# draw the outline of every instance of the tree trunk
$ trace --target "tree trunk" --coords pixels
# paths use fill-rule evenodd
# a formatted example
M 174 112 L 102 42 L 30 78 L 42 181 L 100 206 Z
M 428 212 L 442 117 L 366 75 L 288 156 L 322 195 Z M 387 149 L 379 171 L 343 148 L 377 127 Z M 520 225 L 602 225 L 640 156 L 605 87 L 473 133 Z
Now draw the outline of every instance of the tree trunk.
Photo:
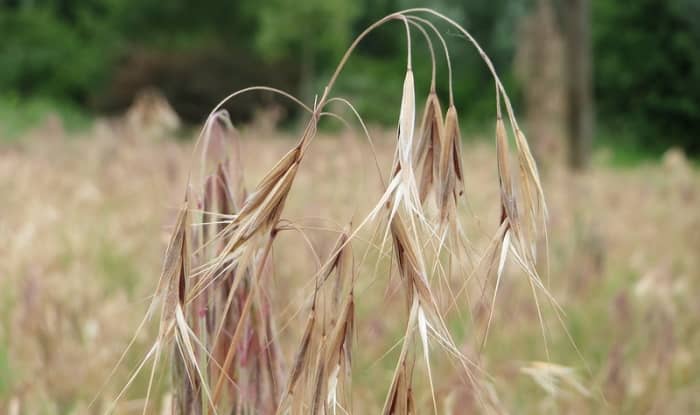
M 531 12 L 520 21 L 515 62 L 515 73 L 521 81 L 525 106 L 525 121 L 534 156 L 543 174 L 552 167 L 565 164 L 567 145 L 565 141 L 566 135 L 564 131 L 567 101 L 566 100 L 567 91 L 564 68 L 564 37 L 560 28 L 561 22 L 557 21 L 551 0 L 538 0 Z
M 578 170 L 585 169 L 589 161 L 593 137 L 593 123 L 592 68 L 590 6 L 590 0 L 565 0 L 564 16 L 566 39 L 567 103 L 567 126 L 570 143 L 569 148 L 569 161 L 572 168 Z

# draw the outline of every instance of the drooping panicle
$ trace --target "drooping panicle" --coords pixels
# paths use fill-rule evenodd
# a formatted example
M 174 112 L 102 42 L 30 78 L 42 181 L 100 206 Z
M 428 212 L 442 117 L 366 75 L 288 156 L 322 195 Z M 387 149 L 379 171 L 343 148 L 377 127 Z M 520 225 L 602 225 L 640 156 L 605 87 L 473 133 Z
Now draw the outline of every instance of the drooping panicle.
M 175 413 L 280 414 L 320 414 L 353 413 L 352 365 L 355 312 L 366 290 L 355 290 L 356 265 L 350 248 L 356 237 L 367 244 L 367 252 L 356 268 L 360 271 L 373 248 L 379 252 L 375 272 L 389 261 L 388 275 L 398 275 L 406 304 L 403 317 L 407 317 L 400 354 L 384 401 L 383 414 L 407 415 L 424 412 L 425 395 L 414 392 L 414 370 L 423 372 L 430 387 L 434 414 L 444 409 L 442 372 L 435 372 L 433 352 L 438 346 L 462 368 L 476 391 L 481 388 L 469 368 L 478 366 L 467 358 L 448 330 L 448 314 L 461 295 L 450 288 L 464 276 L 464 290 L 472 289 L 467 273 L 472 252 L 456 206 L 465 189 L 461 131 L 452 91 L 452 71 L 447 44 L 434 24 L 415 15 L 433 11 L 414 9 L 386 16 L 361 34 L 344 56 L 325 89 L 310 107 L 284 92 L 265 87 L 251 87 L 231 95 L 257 90 L 276 92 L 299 103 L 311 116 L 299 141 L 262 178 L 249 194 L 246 189 L 236 133 L 227 112 L 215 109 L 202 130 L 201 176 L 189 176 L 188 193 L 195 208 L 185 205 L 176 222 L 156 297 L 162 299 L 161 330 L 156 347 L 169 342 L 173 346 Z M 408 59 L 402 90 L 391 178 L 387 181 L 380 177 L 383 195 L 354 232 L 295 222 L 283 213 L 303 159 L 316 134 L 320 117 L 328 115 L 346 121 L 327 104 L 346 99 L 332 96 L 330 91 L 353 49 L 368 32 L 390 20 L 402 20 L 406 27 Z M 511 171 L 508 133 L 499 109 L 496 127 L 497 162 L 500 188 L 501 224 L 487 255 L 488 274 L 495 267 L 497 276 L 486 333 L 491 322 L 498 288 L 508 257 L 523 265 L 534 289 L 542 286 L 534 266 L 534 242 L 540 218 L 547 216 L 538 174 L 523 133 L 519 130 L 501 83 L 494 71 L 498 94 L 504 95 L 517 151 L 518 171 Z M 273 253 L 285 249 L 277 236 L 288 229 L 300 232 L 318 262 L 317 271 L 299 295 L 269 295 L 271 277 L 279 258 Z M 431 51 L 433 70 L 430 89 L 417 130 L 414 74 L 411 62 L 410 25 L 422 32 Z M 435 56 L 427 28 L 432 28 L 444 47 L 449 75 L 450 101 L 444 114 L 436 91 Z M 319 240 L 306 234 L 314 232 L 338 231 L 339 238 L 324 261 L 318 253 Z M 374 221 L 384 236 L 381 245 L 362 240 L 361 228 Z M 286 333 L 287 324 L 276 326 L 280 318 L 301 326 Z M 435 204 L 438 210 L 438 221 L 424 213 Z M 288 296 L 291 301 L 281 312 L 274 305 Z M 354 107 L 348 102 L 370 140 L 368 129 Z M 492 65 L 479 46 L 467 33 L 491 70 Z M 305 323 L 294 316 L 306 313 Z M 297 344 L 281 343 L 292 337 Z M 446 308 L 447 293 L 452 301 Z

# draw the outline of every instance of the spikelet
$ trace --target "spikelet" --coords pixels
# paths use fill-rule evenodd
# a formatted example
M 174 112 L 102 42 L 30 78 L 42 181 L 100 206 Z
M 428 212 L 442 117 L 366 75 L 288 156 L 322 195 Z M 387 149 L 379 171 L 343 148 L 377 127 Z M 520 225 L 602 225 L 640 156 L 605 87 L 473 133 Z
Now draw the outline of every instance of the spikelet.
M 455 189 L 455 197 L 461 196 L 464 192 L 464 183 L 462 159 L 462 139 L 459 124 L 459 120 L 455 106 L 451 106 L 448 110 L 445 120 L 445 135 L 448 137 L 447 140 L 452 142 L 453 147 L 452 156 L 452 160 L 453 168 L 456 180 Z
M 398 134 L 398 142 L 399 164 L 402 169 L 411 169 L 413 160 L 412 160 L 415 123 L 415 94 L 414 79 L 412 70 L 408 69 L 404 80 L 402 97 L 400 109 L 399 122 L 397 136 Z
M 515 201 L 513 197 L 513 192 L 509 161 L 510 154 L 507 133 L 503 119 L 499 116 L 496 122 L 496 140 L 497 162 L 500 190 L 502 214 L 501 215 L 501 222 L 506 221 L 509 217 L 514 219 L 515 209 Z
M 409 211 L 422 215 L 421 204 L 414 169 L 414 163 L 415 107 L 415 96 L 413 72 L 409 67 L 406 73 L 403 89 L 397 135 L 397 149 L 394 164 L 392 181 L 387 188 L 387 193 L 395 199 L 394 207 L 398 208 L 401 203 L 405 203 Z
M 548 362 L 540 362 L 536 361 L 520 368 L 521 373 L 528 375 L 543 389 L 551 396 L 557 396 L 563 394 L 564 385 L 579 394 L 586 397 L 591 396 L 591 392 L 581 383 L 573 368 Z
M 411 305 L 404 340 L 389 390 L 384 404 L 383 415 L 405 415 L 410 413 L 409 410 L 412 405 L 412 380 L 413 358 L 410 351 L 412 342 L 411 341 L 415 331 L 419 307 L 417 298 L 414 298 Z
M 183 307 L 187 280 L 190 273 L 190 255 L 188 226 L 189 222 L 189 211 L 185 202 L 178 215 L 175 227 L 166 254 L 161 280 L 164 285 L 163 300 L 163 308 L 161 314 L 158 344 L 162 344 L 167 340 L 175 337 L 177 310 Z M 186 358 L 184 353 L 177 351 L 174 355 L 173 366 L 174 370 L 173 375 L 180 380 L 183 387 L 174 395 L 174 401 L 183 413 L 198 405 L 199 396 L 195 391 L 200 380 L 193 368 L 193 362 Z M 182 347 L 179 342 L 174 342 L 176 350 Z
M 313 415 L 318 415 L 326 412 L 325 407 L 326 386 L 325 375 L 327 371 L 325 365 L 325 361 L 326 339 L 323 335 L 317 354 L 317 358 L 315 364 L 315 368 L 312 380 L 312 388 L 310 388 L 311 395 L 310 395 L 309 400 L 311 403 L 309 414 Z
M 461 136 L 457 112 L 455 106 L 451 105 L 446 113 L 444 131 L 440 154 L 438 169 L 439 186 L 438 193 L 438 205 L 441 221 L 444 222 L 449 219 L 452 212 L 456 206 L 456 199 L 463 194 L 464 190 L 461 145 Z
M 348 226 L 340 235 L 333 248 L 324 268 L 317 274 L 316 284 L 304 332 L 297 350 L 277 413 L 300 413 L 296 406 L 308 401 L 308 408 L 302 413 L 328 413 L 328 408 L 344 407 L 349 406 L 352 337 L 354 330 L 354 270 L 351 247 L 349 243 L 350 227 Z M 321 288 L 332 277 L 336 277 L 336 285 L 327 291 Z M 329 312 L 333 316 L 330 324 L 326 324 L 326 318 L 320 319 L 319 314 L 324 316 Z M 327 293 L 332 295 L 331 301 L 319 300 Z
M 443 132 L 443 126 L 442 111 L 438 96 L 434 91 L 431 91 L 426 101 L 422 119 L 419 138 L 414 156 L 416 171 L 420 170 L 419 191 L 420 201 L 424 203 L 435 185 L 437 178 L 437 171 L 440 154 L 440 149 Z
M 537 232 L 540 220 L 544 223 L 547 215 L 545 202 L 537 168 L 533 157 L 530 151 L 527 140 L 521 130 L 516 128 L 515 134 L 519 165 L 522 197 L 521 202 L 523 203 L 522 212 L 524 216 L 522 226 L 522 235 L 524 247 L 530 246 L 525 253 L 527 259 L 532 267 L 536 260 L 536 246 Z
M 167 332 L 172 326 L 175 319 L 175 311 L 178 306 L 183 304 L 186 286 L 186 282 L 189 272 L 190 251 L 188 226 L 189 222 L 189 211 L 186 200 L 179 212 L 173 232 L 167 249 L 157 292 L 156 298 L 160 297 L 163 302 L 163 308 L 161 316 L 161 330 L 160 337 L 165 336 Z
M 305 326 L 305 330 L 296 353 L 291 369 L 286 392 L 286 395 L 292 395 L 303 373 L 305 368 L 308 364 L 310 344 L 311 340 L 316 324 L 316 303 L 314 298 Z
M 249 195 L 240 211 L 233 220 L 227 223 L 221 234 L 227 241 L 220 254 L 207 265 L 208 270 L 188 294 L 190 299 L 201 295 L 203 289 L 221 276 L 226 266 L 227 261 L 238 256 L 250 256 L 255 250 L 250 241 L 254 236 L 268 234 L 276 223 L 293 182 L 301 159 L 301 143 L 285 155 L 277 164 L 261 181 L 254 192 Z
M 326 393 L 327 397 L 326 404 L 335 411 L 337 406 L 344 407 L 348 406 L 351 380 L 352 344 L 352 336 L 354 332 L 354 268 L 351 247 L 349 240 L 350 227 L 348 226 L 340 236 L 332 252 L 337 253 L 333 259 L 332 266 L 335 270 L 336 282 L 333 292 L 332 308 L 335 321 L 330 330 L 326 347 L 325 366 L 327 380 Z M 338 301 L 343 297 L 343 302 Z

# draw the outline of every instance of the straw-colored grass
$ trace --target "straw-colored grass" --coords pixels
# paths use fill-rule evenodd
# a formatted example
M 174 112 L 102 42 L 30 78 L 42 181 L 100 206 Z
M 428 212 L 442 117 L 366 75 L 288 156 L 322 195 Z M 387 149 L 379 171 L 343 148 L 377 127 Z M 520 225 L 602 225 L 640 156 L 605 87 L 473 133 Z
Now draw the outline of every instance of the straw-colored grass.
M 543 183 L 549 199 L 550 291 L 566 312 L 565 322 L 590 368 L 590 377 L 551 311 L 543 310 L 551 362 L 573 368 L 579 381 L 593 396 L 583 396 L 565 382 L 554 396 L 536 384 L 529 368 L 539 369 L 540 379 L 559 381 L 560 369 L 550 369 L 535 362 L 547 360 L 540 325 L 529 287 L 513 262 L 506 263 L 486 345 L 480 348 L 492 298 L 475 290 L 453 305 L 449 293 L 437 299 L 448 308 L 446 322 L 456 344 L 487 373 L 502 410 L 512 413 L 635 413 L 655 411 L 692 414 L 697 406 L 697 333 L 698 245 L 700 175 L 677 156 L 664 165 L 646 165 L 624 170 L 609 168 L 599 159 L 587 175 L 573 177 L 563 171 L 550 171 Z M 0 407 L 5 414 L 14 405 L 23 413 L 101 413 L 107 409 L 155 337 L 157 326 L 147 325 L 123 363 L 99 395 L 103 383 L 126 346 L 148 306 L 169 232 L 173 229 L 191 148 L 183 142 L 137 140 L 125 147 L 121 138 L 92 135 L 89 139 L 51 140 L 38 136 L 20 148 L 3 148 L 0 187 L 6 195 L 0 222 L 3 234 L 13 236 L 2 240 L 2 307 Z M 273 250 L 274 277 L 269 288 L 282 352 L 289 370 L 308 322 L 314 284 L 308 277 L 319 271 L 317 258 L 328 261 L 347 225 L 319 218 L 358 218 L 370 210 L 373 196 L 379 193 L 369 145 L 352 144 L 363 136 L 345 132 L 333 137 L 321 134 L 310 149 L 288 200 L 277 249 Z M 403 284 L 392 267 L 393 278 L 386 280 L 390 255 L 379 257 L 373 249 L 361 265 L 373 228 L 357 235 L 352 247 L 356 270 L 352 389 L 356 414 L 380 412 L 399 354 L 406 323 Z M 471 141 L 465 146 L 464 161 L 469 201 L 458 210 L 476 252 L 487 248 L 501 218 L 495 146 Z M 442 353 L 431 349 L 432 372 L 437 400 L 451 414 L 470 407 L 482 413 L 467 381 Z M 258 155 L 246 164 L 245 183 L 255 183 L 290 146 L 290 137 L 279 133 L 262 141 L 257 127 L 242 129 L 241 153 Z M 116 413 L 140 413 L 146 393 L 148 373 L 143 373 L 118 403 Z M 420 353 L 414 370 L 415 402 L 430 412 L 430 389 Z M 161 413 L 173 390 L 164 369 L 151 393 L 150 413 Z M 381 166 L 392 164 L 393 132 L 371 129 Z M 463 283 L 454 276 L 449 283 L 456 296 Z M 100 396 L 90 412 L 85 409 L 94 396 Z M 594 396 L 602 389 L 607 403 Z M 295 228 L 306 231 L 309 243 Z M 75 154 L 81 154 L 82 163 L 75 163 Z M 335 281 L 335 267 L 328 280 Z

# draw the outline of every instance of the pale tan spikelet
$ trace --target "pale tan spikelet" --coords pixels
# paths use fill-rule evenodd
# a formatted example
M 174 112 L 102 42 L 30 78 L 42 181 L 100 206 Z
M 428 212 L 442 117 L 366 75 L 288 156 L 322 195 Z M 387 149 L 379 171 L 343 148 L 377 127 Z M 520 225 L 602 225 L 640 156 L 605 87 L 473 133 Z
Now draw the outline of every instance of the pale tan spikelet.
M 416 142 L 416 151 L 414 155 L 417 167 L 431 147 L 440 142 L 442 133 L 443 126 L 442 111 L 438 96 L 433 90 L 428 95 L 421 120 L 420 133 Z
M 443 330 L 443 326 L 435 297 L 429 283 L 424 259 L 422 255 L 421 243 L 414 238 L 401 214 L 396 214 L 392 220 L 390 228 L 398 270 L 406 285 L 406 299 L 409 306 L 416 300 L 419 302 L 420 310 L 426 313 L 428 318 L 436 329 Z M 413 299 L 416 294 L 417 299 Z
M 342 296 L 347 292 L 352 295 L 355 276 L 351 245 L 349 242 L 349 234 L 345 233 L 342 236 L 344 246 L 341 251 L 337 263 L 337 275 L 335 287 L 333 294 L 333 305 L 334 309 L 337 309 L 340 303 L 341 296 Z
M 175 318 L 175 313 L 177 306 L 183 304 L 184 300 L 186 285 L 186 281 L 189 274 L 190 254 L 189 248 L 188 233 L 189 219 L 187 204 L 185 203 L 179 212 L 173 232 L 166 252 L 157 295 L 161 297 L 163 302 L 163 310 L 161 316 L 161 340 L 171 328 Z
M 345 303 L 333 329 L 329 335 L 328 360 L 329 365 L 338 364 L 342 363 L 340 359 L 344 345 L 349 341 L 348 336 L 352 333 L 354 320 L 354 300 L 353 293 L 349 292 L 345 301 Z
M 461 145 L 461 136 L 458 117 L 455 107 L 451 105 L 448 110 L 445 119 L 444 133 L 440 153 L 438 169 L 438 208 L 440 212 L 440 218 L 443 223 L 451 220 L 455 210 L 458 197 L 462 195 L 463 191 L 463 181 Z
M 412 379 L 406 368 L 406 363 L 404 358 L 402 358 L 395 372 L 387 398 L 383 412 L 384 415 L 407 415 L 409 406 L 410 395 L 412 390 L 410 384 Z
M 557 396 L 562 394 L 562 386 L 566 385 L 572 390 L 583 396 L 587 397 L 591 396 L 591 392 L 582 384 L 573 368 L 548 362 L 540 362 L 536 361 L 528 364 L 520 369 L 521 373 L 528 375 L 551 396 Z
M 277 408 L 279 404 L 278 400 L 281 394 L 280 386 L 282 374 L 280 358 L 281 352 L 280 339 L 275 328 L 272 313 L 268 312 L 265 314 L 266 322 L 266 331 L 264 339 L 264 345 L 267 351 L 264 353 L 270 386 L 270 394 L 273 408 Z
M 408 293 L 409 297 L 414 291 L 418 293 L 421 303 L 425 302 L 429 306 L 433 304 L 432 297 L 428 284 L 425 267 L 419 253 L 420 251 L 413 239 L 410 236 L 409 232 L 401 215 L 395 215 L 391 223 L 391 232 L 394 245 L 394 250 L 399 270 L 400 275 L 405 278 L 408 285 Z
M 522 239 L 524 254 L 531 267 L 533 268 L 536 260 L 536 240 L 538 235 L 539 223 L 543 226 L 547 215 L 543 192 L 537 168 L 535 162 L 528 145 L 527 140 L 521 130 L 516 129 L 516 147 L 518 151 L 519 166 L 521 181 L 522 203 L 523 205 L 522 212 L 524 223 L 521 223 L 522 229 Z
M 335 286 L 332 291 L 332 300 L 329 308 L 326 312 L 330 311 L 332 316 L 329 335 L 322 335 L 322 355 L 317 356 L 317 372 L 320 364 L 323 368 L 323 377 L 313 381 L 316 391 L 322 390 L 322 396 L 327 396 L 324 405 L 334 407 L 340 403 L 348 403 L 341 397 L 338 401 L 338 390 L 350 393 L 350 381 L 352 336 L 354 323 L 354 272 L 352 260 L 351 244 L 349 243 L 350 225 L 341 233 L 334 247 L 331 251 L 331 256 L 327 262 L 327 269 L 320 275 L 317 290 L 328 280 L 335 270 Z M 312 403 L 317 408 L 322 404 L 321 396 L 313 395 Z M 344 300 L 340 304 L 341 295 Z
M 266 200 L 279 184 L 282 180 L 299 160 L 301 155 L 301 147 L 297 146 L 285 154 L 260 182 L 256 188 L 249 196 L 239 214 L 244 217 L 252 214 Z
M 235 204 L 236 210 L 240 210 L 244 204 L 247 194 L 244 182 L 244 169 L 241 155 L 240 138 L 236 129 L 231 125 L 229 134 L 232 136 L 230 154 L 229 158 L 231 166 L 230 171 L 230 177 L 228 181 L 232 185 L 226 186 L 232 193 L 232 199 Z
M 534 158 L 529 147 L 528 141 L 521 129 L 516 129 L 516 143 L 519 151 L 527 167 L 527 169 L 531 179 L 536 186 L 538 198 L 541 202 L 543 196 L 543 192 L 540 181 L 538 169 Z
M 405 398 L 405 410 L 407 415 L 415 415 L 415 407 L 413 390 L 413 386 L 411 381 L 409 380 L 413 379 L 413 374 L 415 366 L 415 352 L 409 351 L 409 355 L 406 360 L 405 367 L 405 378 L 410 381 L 406 383 L 404 392 Z
M 445 119 L 445 136 L 447 137 L 447 141 L 451 143 L 453 147 L 451 155 L 452 155 L 452 167 L 456 178 L 454 191 L 457 198 L 462 195 L 464 191 L 464 180 L 462 158 L 462 139 L 459 124 L 459 120 L 456 108 L 453 104 L 448 110 Z
M 176 337 L 176 318 L 178 310 L 184 304 L 188 280 L 190 273 L 190 258 L 191 254 L 189 242 L 189 211 L 186 200 L 178 215 L 175 226 L 165 256 L 165 260 L 161 277 L 161 293 L 156 296 L 162 296 L 163 303 L 160 319 L 157 344 L 160 349 L 166 340 L 171 340 Z M 199 397 L 194 391 L 200 380 L 193 367 L 196 363 L 187 358 L 185 353 L 175 353 L 173 361 L 174 368 L 173 375 L 179 382 L 180 389 L 176 389 L 174 400 L 177 406 L 186 411 L 195 406 Z M 182 347 L 179 343 L 175 342 L 174 348 Z
M 414 157 L 416 169 L 420 169 L 419 193 L 421 202 L 425 202 L 428 195 L 434 186 L 437 175 L 437 168 L 440 156 L 440 149 L 443 132 L 443 126 L 442 111 L 437 94 L 432 90 L 426 101 L 421 124 L 419 139 L 416 146 L 416 150 Z
M 408 414 L 408 405 L 410 385 L 411 379 L 408 375 L 406 368 L 406 363 L 402 361 L 401 370 L 397 380 L 392 404 L 387 413 L 394 415 L 401 415 Z
M 390 388 L 385 401 L 382 413 L 385 415 L 406 415 L 408 412 L 409 402 L 412 401 L 412 365 L 409 365 L 409 361 L 413 342 L 412 340 L 417 324 L 419 305 L 418 300 L 414 298 L 411 305 L 405 334 L 401 350 L 393 376 Z
M 351 291 L 346 299 L 341 312 L 336 322 L 329 335 L 325 366 L 328 373 L 327 391 L 328 399 L 330 405 L 335 405 L 339 402 L 344 403 L 341 393 L 341 400 L 337 399 L 339 389 L 347 395 L 350 393 L 351 381 L 352 359 L 351 355 L 352 351 L 352 338 L 354 331 L 354 299 Z
M 534 158 L 531 153 L 527 140 L 521 129 L 516 129 L 516 147 L 518 151 L 518 157 L 522 176 L 524 181 L 528 183 L 529 188 L 524 196 L 529 199 L 533 213 L 537 213 L 546 214 L 546 205 L 544 202 L 544 194 L 540 180 L 538 170 Z
M 247 295 L 240 311 L 239 318 L 231 335 L 230 344 L 221 368 L 222 376 L 219 376 L 214 386 L 211 400 L 216 404 L 218 403 L 226 380 L 224 374 L 228 373 L 237 351 L 242 337 L 242 333 L 245 328 L 249 313 L 252 307 L 257 301 L 253 299 L 259 298 L 257 292 L 261 277 L 265 269 L 271 251 L 274 238 L 274 233 L 272 233 L 264 238 L 264 246 L 260 248 L 260 258 L 257 262 L 252 278 L 250 278 L 250 290 Z
M 350 253 L 349 234 L 349 228 L 346 228 L 339 236 L 330 252 L 332 256 L 327 262 L 327 266 L 320 279 L 324 282 L 328 279 L 334 270 L 338 270 L 345 265 L 347 265 L 344 261 L 346 260 L 345 256 Z
M 311 396 L 310 399 L 311 401 L 310 414 L 314 415 L 326 413 L 325 408 L 326 386 L 328 383 L 326 376 L 327 371 L 325 363 L 326 349 L 326 340 L 324 335 L 321 340 L 319 348 L 317 352 L 317 357 L 315 365 L 315 369 L 312 380 Z
M 417 263 L 418 259 L 414 257 L 413 252 L 407 252 L 408 246 L 407 239 L 407 231 L 404 224 L 399 215 L 395 215 L 391 223 L 391 233 L 393 244 L 393 249 L 398 268 L 398 273 L 402 278 L 405 285 L 407 310 L 414 301 L 413 275 L 419 268 Z
M 212 261 L 208 271 L 199 282 L 188 294 L 188 301 L 200 295 L 202 288 L 209 285 L 211 281 L 219 277 L 221 269 L 225 266 L 225 261 L 241 251 L 249 240 L 256 235 L 263 235 L 271 232 L 278 220 L 299 166 L 300 154 L 297 146 L 297 151 L 292 151 L 293 156 L 287 155 L 263 181 L 256 191 L 248 199 L 240 213 L 227 225 L 223 233 L 230 237 L 220 255 Z
M 293 361 L 286 391 L 286 396 L 294 393 L 295 388 L 304 371 L 304 369 L 308 364 L 308 357 L 311 340 L 316 324 L 316 306 L 314 300 L 305 327 L 304 333 L 301 340 L 295 357 Z
M 510 169 L 510 153 L 507 133 L 503 119 L 499 116 L 496 123 L 496 140 L 497 162 L 501 200 L 502 213 L 501 222 L 505 221 L 509 217 L 513 217 L 515 212 L 515 201 L 513 194 L 512 179 Z
M 397 135 L 398 143 L 399 163 L 402 169 L 410 169 L 413 161 L 412 158 L 414 144 L 415 114 L 415 90 L 413 73 L 411 69 L 408 69 L 404 80 Z

